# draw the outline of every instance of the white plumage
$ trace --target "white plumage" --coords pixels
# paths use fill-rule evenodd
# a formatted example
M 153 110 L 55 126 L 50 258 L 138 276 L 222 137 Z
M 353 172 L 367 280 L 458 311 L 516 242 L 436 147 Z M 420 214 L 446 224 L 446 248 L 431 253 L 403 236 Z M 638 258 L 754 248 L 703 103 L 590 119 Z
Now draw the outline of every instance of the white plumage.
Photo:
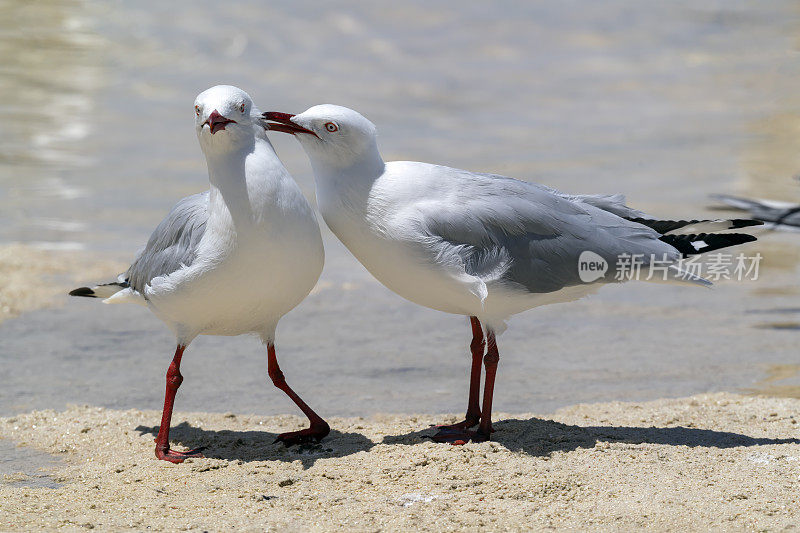
M 276 327 L 280 318 L 300 303 L 310 293 L 323 268 L 324 253 L 318 224 L 312 209 L 296 184 L 275 153 L 266 135 L 261 114 L 245 91 L 229 86 L 216 86 L 200 94 L 195 101 L 195 126 L 198 139 L 208 165 L 210 187 L 208 191 L 182 199 L 158 226 L 127 272 L 115 283 L 74 290 L 73 295 L 107 298 L 106 302 L 144 302 L 174 332 L 178 342 L 174 378 L 179 375 L 180 353 L 198 335 L 222 335 L 257 334 L 271 351 L 270 375 L 279 373 L 273 345 Z M 177 462 L 186 456 L 168 449 L 167 426 L 161 428 L 159 457 Z M 168 373 L 167 403 L 171 405 Z
M 484 439 L 490 434 L 491 397 L 497 357 L 495 333 L 504 330 L 507 317 L 538 306 L 575 300 L 615 280 L 620 257 L 636 255 L 647 265 L 653 260 L 664 263 L 668 281 L 710 284 L 705 280 L 682 270 L 678 262 L 686 254 L 700 253 L 754 239 L 746 234 L 672 235 L 679 227 L 725 229 L 753 225 L 752 221 L 659 221 L 626 206 L 622 195 L 570 195 L 545 187 L 509 178 L 412 161 L 383 162 L 377 146 L 375 125 L 357 112 L 340 106 L 319 104 L 298 115 L 275 112 L 264 113 L 271 129 L 296 135 L 310 159 L 315 178 L 318 204 L 325 222 L 354 255 L 379 281 L 406 299 L 437 310 L 470 316 L 473 328 L 473 358 L 483 356 L 482 322 L 487 328 L 487 377 L 482 414 L 477 406 L 477 384 L 473 376 L 467 420 L 457 430 L 464 430 L 482 419 L 478 437 Z M 579 274 L 579 259 L 586 251 L 609 266 L 605 275 L 584 283 Z M 461 431 L 456 433 L 459 441 L 467 435 Z

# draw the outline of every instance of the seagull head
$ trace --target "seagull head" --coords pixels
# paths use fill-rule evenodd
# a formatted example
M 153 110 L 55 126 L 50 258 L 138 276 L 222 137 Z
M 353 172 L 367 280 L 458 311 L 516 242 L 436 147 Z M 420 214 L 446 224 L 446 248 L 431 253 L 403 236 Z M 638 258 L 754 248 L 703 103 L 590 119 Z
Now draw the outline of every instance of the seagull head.
M 376 128 L 374 124 L 354 110 L 336 105 L 325 104 L 312 107 L 300 114 L 295 115 L 278 112 L 268 112 L 261 115 L 267 122 L 266 129 L 295 135 L 307 153 L 313 164 L 318 162 L 337 167 L 348 167 L 358 163 L 362 159 L 373 158 L 377 153 Z
M 256 109 L 250 96 L 245 92 L 237 87 L 226 85 L 217 85 L 206 90 L 199 94 L 195 100 L 194 106 L 196 131 L 202 147 L 230 148 L 252 139 L 257 125 L 259 130 L 263 127 L 260 111 Z

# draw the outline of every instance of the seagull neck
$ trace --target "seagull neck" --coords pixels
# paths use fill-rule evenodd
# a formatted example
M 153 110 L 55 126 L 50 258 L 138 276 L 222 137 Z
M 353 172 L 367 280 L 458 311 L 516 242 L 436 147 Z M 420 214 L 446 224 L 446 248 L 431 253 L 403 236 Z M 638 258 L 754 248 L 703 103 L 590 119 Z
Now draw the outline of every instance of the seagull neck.
M 212 208 L 212 217 L 215 212 L 229 212 L 234 225 L 241 231 L 251 226 L 262 218 L 261 211 L 264 207 L 266 194 L 270 187 L 265 187 L 260 177 L 268 174 L 271 169 L 270 162 L 277 159 L 274 149 L 267 139 L 256 138 L 252 144 L 228 150 L 206 153 L 211 189 L 211 202 L 222 210 Z
M 246 183 L 245 174 L 245 163 L 248 155 L 254 152 L 255 145 L 251 146 L 222 151 L 210 151 L 205 153 L 209 175 L 210 184 L 223 192 L 245 187 Z
M 346 164 L 333 164 L 328 160 L 312 159 L 311 164 L 319 185 L 331 187 L 341 192 L 348 190 L 367 190 L 371 188 L 373 182 L 381 176 L 385 169 L 385 164 L 376 145 L 362 156 Z

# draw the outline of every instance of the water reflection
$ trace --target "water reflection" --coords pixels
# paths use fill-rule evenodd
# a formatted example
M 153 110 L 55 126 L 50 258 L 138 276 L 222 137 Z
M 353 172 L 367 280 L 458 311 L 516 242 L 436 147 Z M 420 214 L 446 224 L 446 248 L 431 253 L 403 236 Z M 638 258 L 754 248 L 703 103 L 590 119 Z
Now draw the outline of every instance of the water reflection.
M 64 176 L 69 169 L 85 167 L 92 162 L 91 151 L 86 149 L 85 142 L 92 128 L 93 101 L 102 84 L 103 66 L 100 50 L 104 41 L 93 32 L 86 7 L 81 1 L 56 0 L 42 2 L 2 1 L 3 15 L 0 19 L 0 70 L 0 113 L 3 117 L 5 135 L 0 148 L 0 220 L 4 228 L 15 228 L 37 240 L 61 240 L 76 229 L 67 213 L 64 220 L 57 211 L 46 219 L 46 205 L 73 200 L 86 194 L 85 190 L 70 183 Z
M 92 248 L 129 249 L 128 239 L 139 244 L 175 199 L 206 187 L 205 170 L 192 130 L 191 102 L 196 93 L 217 82 L 235 83 L 250 91 L 260 106 L 298 111 L 314 103 L 334 102 L 358 108 L 378 124 L 386 158 L 410 158 L 515 175 L 575 192 L 627 192 L 634 204 L 668 216 L 696 216 L 710 192 L 735 192 L 737 176 L 754 181 L 744 189 L 764 191 L 763 177 L 795 174 L 797 108 L 791 109 L 799 70 L 793 41 L 798 23 L 797 3 L 786 0 L 763 5 L 738 2 L 639 3 L 629 0 L 595 3 L 532 4 L 516 2 L 431 4 L 425 1 L 365 3 L 349 0 L 332 5 L 303 0 L 283 4 L 244 0 L 228 5 L 210 1 L 166 3 L 146 0 L 133 3 L 56 0 L 45 2 L 5 2 L 0 49 L 5 76 L 0 79 L 4 115 L 19 124 L 13 140 L 0 146 L 0 240 L 64 240 L 55 221 L 71 221 L 60 229 Z M 277 138 L 276 147 L 308 196 L 314 196 L 307 160 L 292 139 Z
M 89 20 L 82 11 L 82 3 L 75 1 L 53 1 L 43 2 L 3 1 L 3 15 L 0 19 L 0 28 L 3 38 L 0 42 L 0 62 L 3 72 L 0 82 L 0 108 L 6 124 L 13 125 L 13 134 L 0 145 L 0 165 L 87 164 L 85 153 L 76 147 L 88 135 L 90 126 L 87 118 L 92 112 L 91 94 L 99 87 L 102 69 L 98 52 L 102 40 L 91 31 Z

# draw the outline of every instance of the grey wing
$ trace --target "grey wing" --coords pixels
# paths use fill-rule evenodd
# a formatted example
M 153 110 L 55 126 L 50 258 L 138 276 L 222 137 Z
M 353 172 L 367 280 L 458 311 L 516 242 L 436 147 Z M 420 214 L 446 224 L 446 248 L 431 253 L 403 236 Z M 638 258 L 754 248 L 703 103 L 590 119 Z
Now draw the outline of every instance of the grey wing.
M 421 220 L 426 235 L 425 242 L 437 255 L 462 264 L 466 273 L 485 281 L 499 281 L 535 293 L 546 293 L 582 283 L 578 268 L 580 255 L 585 251 L 590 251 L 602 257 L 613 270 L 621 254 L 642 254 L 648 258 L 653 255 L 675 261 L 681 256 L 675 248 L 659 240 L 660 235 L 648 227 L 623 219 L 608 211 L 584 202 L 575 201 L 532 184 L 503 177 L 470 174 L 470 179 L 462 182 L 468 185 L 458 190 L 458 198 L 450 198 L 445 202 L 437 202 L 424 208 Z
M 145 287 L 154 278 L 172 273 L 185 266 L 189 266 L 195 260 L 198 244 L 205 232 L 208 215 L 209 191 L 182 198 L 171 210 L 167 216 L 157 227 L 151 235 L 146 246 L 138 255 L 128 270 L 126 276 L 131 287 L 142 294 Z
M 634 208 L 627 206 L 625 195 L 621 193 L 609 194 L 581 195 L 572 195 L 544 185 L 538 184 L 528 184 L 532 187 L 537 188 L 572 202 L 584 203 L 627 219 L 635 218 L 646 219 L 653 219 L 654 217 Z M 510 179 L 506 177 L 497 175 L 486 175 L 493 178 Z

